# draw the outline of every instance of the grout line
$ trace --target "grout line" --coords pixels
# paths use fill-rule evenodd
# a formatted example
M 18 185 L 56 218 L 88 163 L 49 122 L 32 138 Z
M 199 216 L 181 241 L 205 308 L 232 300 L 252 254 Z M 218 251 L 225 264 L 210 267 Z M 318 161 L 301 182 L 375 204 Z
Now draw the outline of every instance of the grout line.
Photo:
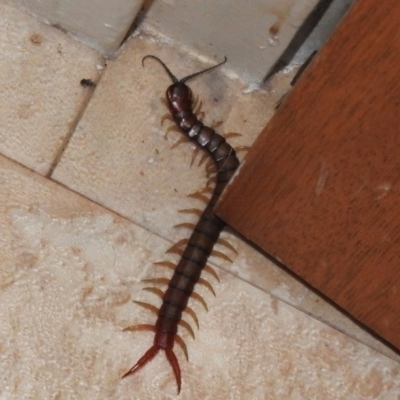
M 107 60 L 103 57 L 104 66 L 103 70 L 99 74 L 99 78 L 94 82 L 95 86 L 86 88 L 89 92 L 88 94 L 81 104 L 79 110 L 76 115 L 72 123 L 71 122 L 71 127 L 62 144 L 54 158 L 47 173 L 43 176 L 50 179 L 54 171 L 62 157 L 70 142 L 75 131 L 77 126 L 81 120 L 83 115 L 85 112 L 90 101 L 91 100 L 98 85 L 101 81 L 103 75 L 107 67 Z
M 120 44 L 120 46 L 118 50 L 117 51 L 121 49 L 121 47 L 131 36 L 137 32 L 138 28 L 142 23 L 145 19 L 151 7 L 154 2 L 154 0 L 143 0 L 141 9 L 140 10 L 135 17 Z

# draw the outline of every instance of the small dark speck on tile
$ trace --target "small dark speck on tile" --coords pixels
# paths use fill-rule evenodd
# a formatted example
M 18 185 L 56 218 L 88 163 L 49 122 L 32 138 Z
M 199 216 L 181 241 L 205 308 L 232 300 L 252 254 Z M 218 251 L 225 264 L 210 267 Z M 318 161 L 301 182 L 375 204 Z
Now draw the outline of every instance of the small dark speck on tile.
M 279 20 L 277 22 L 272 25 L 269 29 L 269 31 L 270 35 L 274 36 L 274 37 L 278 35 L 280 29 L 280 25 Z
M 95 87 L 96 85 L 97 84 L 90 79 L 88 79 L 84 78 L 83 80 L 82 78 L 80 82 L 81 86 L 88 87 Z
M 82 253 L 82 249 L 78 247 L 72 246 L 74 247 L 71 247 L 72 254 L 76 256 L 80 255 Z
M 38 34 L 39 33 L 35 33 L 31 35 L 30 38 L 31 43 L 36 44 L 34 45 L 38 45 L 42 43 L 43 39 L 42 35 Z

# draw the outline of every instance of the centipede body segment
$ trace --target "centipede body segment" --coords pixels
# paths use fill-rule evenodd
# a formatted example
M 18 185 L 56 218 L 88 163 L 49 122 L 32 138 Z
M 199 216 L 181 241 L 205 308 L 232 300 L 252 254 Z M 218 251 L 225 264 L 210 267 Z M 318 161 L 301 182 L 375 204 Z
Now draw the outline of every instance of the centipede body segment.
M 185 343 L 178 334 L 178 326 L 183 326 L 193 337 L 194 334 L 188 323 L 181 318 L 184 311 L 191 315 L 197 326 L 198 321 L 194 311 L 187 307 L 189 298 L 193 297 L 207 307 L 203 299 L 193 291 L 196 283 L 203 284 L 211 290 L 209 283 L 200 277 L 202 270 L 206 269 L 216 276 L 215 272 L 207 265 L 207 261 L 210 256 L 224 226 L 224 222 L 213 213 L 213 208 L 222 192 L 237 168 L 239 163 L 235 150 L 228 144 L 223 136 L 215 132 L 213 128 L 205 126 L 194 112 L 192 90 L 184 83 L 225 63 L 227 59 L 216 65 L 178 80 L 160 59 L 152 55 L 148 55 L 143 58 L 142 63 L 147 59 L 154 59 L 161 64 L 173 82 L 166 91 L 166 101 L 173 120 L 181 132 L 209 156 L 216 168 L 216 181 L 213 193 L 205 209 L 202 213 L 189 239 L 177 243 L 169 250 L 180 253 L 181 257 L 168 284 L 167 290 L 163 293 L 159 288 L 144 288 L 162 298 L 162 304 L 160 308 L 143 303 L 136 302 L 158 315 L 155 325 L 138 325 L 124 329 L 130 331 L 145 330 L 154 332 L 154 342 L 150 348 L 123 377 L 133 374 L 156 356 L 160 350 L 164 350 L 168 361 L 172 368 L 175 376 L 179 393 L 181 389 L 181 372 L 178 360 L 173 350 L 175 342 L 181 347 L 187 359 L 188 355 Z M 209 187 L 196 193 L 193 197 L 208 199 L 205 195 L 211 191 Z M 175 267 L 170 261 L 158 262 L 157 265 L 171 269 Z M 166 282 L 161 280 L 150 282 L 155 284 Z M 185 226 L 192 228 L 192 223 Z M 228 247 L 227 242 L 221 243 Z

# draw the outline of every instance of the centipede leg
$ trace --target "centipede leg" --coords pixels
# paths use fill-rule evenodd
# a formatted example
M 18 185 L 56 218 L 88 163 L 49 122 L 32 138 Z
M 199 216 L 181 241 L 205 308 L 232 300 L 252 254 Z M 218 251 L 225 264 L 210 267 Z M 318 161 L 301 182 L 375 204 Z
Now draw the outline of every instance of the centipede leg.
M 174 122 L 173 118 L 171 114 L 167 113 L 168 114 L 164 114 L 161 118 L 161 127 L 165 121 L 166 120 L 170 120 L 168 121 Z
M 223 121 L 218 121 L 214 123 L 209 127 L 214 130 L 219 127 L 223 124 Z M 224 137 L 226 136 L 224 135 L 223 135 Z
M 234 132 L 230 132 L 225 134 L 222 136 L 226 139 L 235 138 L 233 137 L 238 137 L 242 136 L 242 134 Z
M 235 148 L 236 153 L 240 152 L 244 151 L 242 152 L 247 152 L 250 148 L 250 146 L 239 146 Z

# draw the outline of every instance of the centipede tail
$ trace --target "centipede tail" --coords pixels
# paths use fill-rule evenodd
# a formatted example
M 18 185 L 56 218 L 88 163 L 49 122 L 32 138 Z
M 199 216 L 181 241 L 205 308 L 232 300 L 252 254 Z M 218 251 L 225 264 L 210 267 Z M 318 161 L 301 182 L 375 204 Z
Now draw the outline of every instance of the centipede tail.
M 216 276 L 215 272 L 206 265 L 215 245 L 224 226 L 224 222 L 213 213 L 213 209 L 220 195 L 239 165 L 235 150 L 227 143 L 224 137 L 202 123 L 193 111 L 193 99 L 192 90 L 184 83 L 225 63 L 227 59 L 216 65 L 178 80 L 160 59 L 152 55 L 143 57 L 142 64 L 149 58 L 157 60 L 163 67 L 174 83 L 167 88 L 166 95 L 168 108 L 176 125 L 184 135 L 207 153 L 215 163 L 216 169 L 216 183 L 211 199 L 197 222 L 171 278 L 162 299 L 162 304 L 158 311 L 157 320 L 154 327 L 155 335 L 153 345 L 123 377 L 134 373 L 154 358 L 160 350 L 164 350 L 168 361 L 172 368 L 176 380 L 179 394 L 181 387 L 181 373 L 178 360 L 173 350 L 175 341 L 182 347 L 187 355 L 186 347 L 183 341 L 177 334 L 178 328 L 190 297 L 194 297 L 205 303 L 201 297 L 192 292 L 196 283 L 204 281 L 199 277 L 204 267 Z M 171 267 L 169 262 L 156 263 L 163 266 Z M 125 330 L 135 330 L 135 326 Z M 155 290 L 154 293 L 158 294 L 160 290 Z M 144 325 L 147 330 L 149 325 Z

